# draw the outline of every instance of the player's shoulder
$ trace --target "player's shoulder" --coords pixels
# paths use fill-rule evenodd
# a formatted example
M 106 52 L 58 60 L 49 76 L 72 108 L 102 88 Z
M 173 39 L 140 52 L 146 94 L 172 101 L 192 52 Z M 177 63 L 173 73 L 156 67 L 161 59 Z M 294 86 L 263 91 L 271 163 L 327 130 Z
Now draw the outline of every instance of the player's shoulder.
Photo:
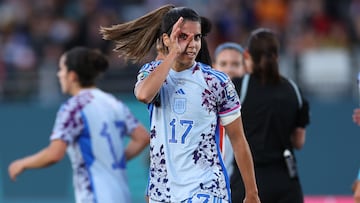
M 73 112 L 80 111 L 95 98 L 94 93 L 90 91 L 83 91 L 78 94 L 69 98 L 66 102 L 65 101 L 61 107 L 61 110 L 71 111 Z
M 208 77 L 209 77 L 213 78 L 222 83 L 227 82 L 229 81 L 229 77 L 224 73 L 220 71 L 216 70 L 209 65 L 199 62 L 197 62 L 197 65 L 202 72 Z
M 153 60 L 155 61 L 151 61 L 147 63 L 146 63 L 141 67 L 139 72 L 148 71 L 150 71 L 154 69 L 160 64 L 162 63 L 162 60 Z

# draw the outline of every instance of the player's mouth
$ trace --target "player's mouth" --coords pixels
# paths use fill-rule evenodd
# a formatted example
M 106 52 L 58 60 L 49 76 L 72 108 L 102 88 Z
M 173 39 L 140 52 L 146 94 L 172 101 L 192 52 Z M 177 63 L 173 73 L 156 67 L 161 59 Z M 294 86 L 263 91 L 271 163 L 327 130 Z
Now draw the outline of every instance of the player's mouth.
M 196 52 L 188 51 L 190 52 L 185 52 L 185 56 L 186 55 L 191 58 L 195 58 L 196 56 Z

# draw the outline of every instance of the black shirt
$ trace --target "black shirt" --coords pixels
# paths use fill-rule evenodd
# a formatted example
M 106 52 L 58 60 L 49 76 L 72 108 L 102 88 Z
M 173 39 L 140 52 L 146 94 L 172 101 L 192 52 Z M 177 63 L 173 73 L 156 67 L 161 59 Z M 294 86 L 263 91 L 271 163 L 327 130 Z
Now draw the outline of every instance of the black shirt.
M 294 87 L 288 80 L 282 77 L 280 83 L 275 85 L 267 84 L 261 84 L 255 77 L 250 75 L 247 91 L 244 101 L 242 101 L 241 114 L 245 133 L 252 152 L 255 166 L 283 161 L 283 152 L 286 147 L 292 150 L 290 141 L 290 137 L 295 128 L 300 126 L 304 127 L 308 122 L 308 109 L 304 111 L 301 110 L 300 104 L 305 102 L 308 107 L 307 101 L 302 98 L 301 92 L 300 96 L 301 101 L 299 101 L 298 96 Z M 243 78 L 234 78 L 233 82 L 239 94 L 241 89 Z M 302 121 L 305 116 L 307 120 L 306 121 Z

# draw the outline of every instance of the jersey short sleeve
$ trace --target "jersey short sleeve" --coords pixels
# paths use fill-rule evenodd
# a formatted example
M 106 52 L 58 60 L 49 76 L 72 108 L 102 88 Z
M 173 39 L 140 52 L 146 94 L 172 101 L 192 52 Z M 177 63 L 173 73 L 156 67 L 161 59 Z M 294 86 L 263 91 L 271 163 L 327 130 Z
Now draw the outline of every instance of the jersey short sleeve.
M 213 88 L 216 93 L 218 100 L 218 112 L 222 125 L 226 125 L 230 123 L 240 116 L 240 101 L 234 85 L 228 77 L 225 81 L 220 81 L 219 86 L 221 86 L 221 88 Z
M 76 105 L 71 105 L 69 103 L 62 105 L 62 106 L 57 113 L 56 119 L 55 122 L 50 140 L 60 139 L 64 141 L 68 144 L 73 143 L 75 139 L 79 136 L 83 128 L 83 122 L 81 116 L 81 109 L 76 107 Z
M 216 110 L 221 122 L 224 126 L 230 123 L 234 120 L 240 116 L 240 101 L 234 85 L 228 76 L 224 73 L 213 69 L 209 66 L 200 63 L 200 64 L 205 75 L 205 80 L 216 101 Z
M 162 61 L 154 61 L 147 63 L 142 66 L 138 73 L 137 77 L 137 81 L 135 86 L 140 82 L 146 78 Z
M 121 107 L 123 108 L 124 116 L 125 120 L 124 120 L 126 127 L 126 134 L 129 135 L 133 132 L 133 130 L 139 126 L 139 122 L 131 112 L 127 106 L 122 103 L 120 103 Z

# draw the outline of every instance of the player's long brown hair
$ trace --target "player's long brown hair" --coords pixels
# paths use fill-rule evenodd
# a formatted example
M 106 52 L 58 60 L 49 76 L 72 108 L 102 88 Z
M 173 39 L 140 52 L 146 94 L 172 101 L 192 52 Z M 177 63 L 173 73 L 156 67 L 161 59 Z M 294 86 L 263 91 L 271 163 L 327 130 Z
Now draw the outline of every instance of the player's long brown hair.
M 203 17 L 200 17 L 196 12 L 189 8 L 183 7 L 175 7 L 172 5 L 165 5 L 138 18 L 128 22 L 108 27 L 101 27 L 100 32 L 105 40 L 113 40 L 116 46 L 114 50 L 119 53 L 119 56 L 124 57 L 125 60 L 130 60 L 134 62 L 140 62 L 150 51 L 158 39 L 158 41 L 162 42 L 162 34 L 166 32 L 169 36 L 173 26 L 181 16 L 186 20 L 201 22 L 202 35 L 205 36 L 211 29 L 211 25 L 210 21 Z M 202 62 L 207 64 L 211 64 L 210 56 L 207 47 L 206 41 L 202 38 L 202 46 L 197 57 L 197 61 Z M 161 51 L 167 54 L 167 50 L 164 44 Z

